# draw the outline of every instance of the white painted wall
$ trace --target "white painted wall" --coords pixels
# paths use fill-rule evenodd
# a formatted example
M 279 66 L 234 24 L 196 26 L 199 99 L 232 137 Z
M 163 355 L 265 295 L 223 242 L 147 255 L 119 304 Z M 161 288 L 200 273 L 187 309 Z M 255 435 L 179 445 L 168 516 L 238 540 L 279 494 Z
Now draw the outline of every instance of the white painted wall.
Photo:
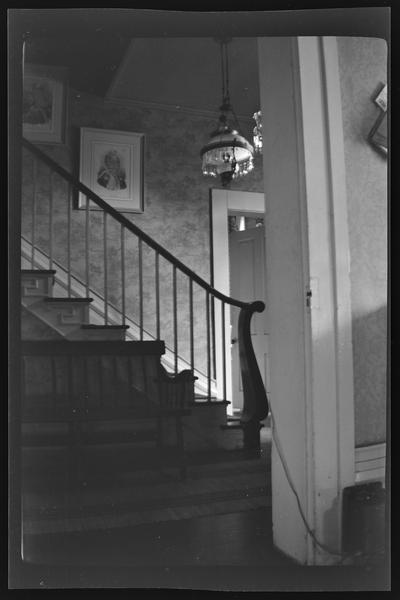
M 342 124 L 336 42 L 334 38 L 286 38 L 259 38 L 260 86 L 264 146 L 263 151 L 266 209 L 267 299 L 270 317 L 270 398 L 273 416 L 272 481 L 274 542 L 284 552 L 303 564 L 331 564 L 337 562 L 341 541 L 341 493 L 344 486 L 354 484 L 354 412 L 347 226 Z M 287 472 L 298 496 L 304 517 L 318 539 L 331 553 L 316 545 L 303 522 L 295 495 L 288 482 Z M 312 290 L 311 308 L 306 305 L 306 292 Z M 278 451 L 279 446 L 286 466 L 286 474 Z

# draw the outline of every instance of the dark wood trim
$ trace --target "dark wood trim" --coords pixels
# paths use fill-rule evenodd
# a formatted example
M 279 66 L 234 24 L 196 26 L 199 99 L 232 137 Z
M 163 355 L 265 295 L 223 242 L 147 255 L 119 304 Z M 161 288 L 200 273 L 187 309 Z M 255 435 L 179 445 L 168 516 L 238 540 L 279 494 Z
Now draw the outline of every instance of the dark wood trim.
M 250 326 L 252 317 L 255 312 L 263 312 L 265 308 L 265 304 L 259 301 L 253 303 L 247 308 L 241 310 L 239 315 L 238 332 L 239 353 L 243 390 L 244 403 L 240 421 L 243 427 L 244 439 L 244 449 L 248 456 L 260 456 L 260 430 L 261 426 L 260 422 L 268 415 L 269 409 L 268 400 L 264 385 L 255 355 L 252 343 Z

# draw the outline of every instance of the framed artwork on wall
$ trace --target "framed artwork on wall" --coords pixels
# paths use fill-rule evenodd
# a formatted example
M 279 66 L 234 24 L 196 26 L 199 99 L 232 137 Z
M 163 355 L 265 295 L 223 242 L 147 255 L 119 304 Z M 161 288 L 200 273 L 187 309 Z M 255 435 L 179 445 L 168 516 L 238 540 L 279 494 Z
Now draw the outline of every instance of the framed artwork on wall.
M 67 68 L 51 66 L 26 64 L 24 68 L 23 87 L 23 136 L 34 142 L 57 144 L 61 144 L 65 142 L 66 114 L 66 98 Z
M 143 212 L 143 168 L 144 134 L 113 130 L 89 128 L 83 127 L 80 131 L 80 180 L 84 184 L 114 208 L 122 212 Z M 86 196 L 79 193 L 78 208 L 86 208 Z M 90 202 L 89 208 L 93 210 L 100 210 L 94 202 Z

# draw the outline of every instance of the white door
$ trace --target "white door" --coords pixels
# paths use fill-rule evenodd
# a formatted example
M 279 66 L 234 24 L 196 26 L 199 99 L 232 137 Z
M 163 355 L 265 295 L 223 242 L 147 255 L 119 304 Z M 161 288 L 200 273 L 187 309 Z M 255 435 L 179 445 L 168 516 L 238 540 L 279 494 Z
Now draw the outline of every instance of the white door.
M 259 300 L 265 301 L 266 293 L 265 282 L 266 278 L 265 255 L 265 227 L 261 226 L 242 231 L 232 231 L 229 235 L 230 281 L 230 294 L 233 298 L 248 302 Z M 251 325 L 252 341 L 256 357 L 261 374 L 268 391 L 268 363 L 267 356 L 268 334 L 266 310 L 262 313 L 255 313 L 252 318 Z M 231 334 L 232 342 L 231 348 L 232 370 L 232 395 L 233 411 L 238 412 L 242 410 L 243 404 L 243 395 L 239 361 L 237 334 L 237 328 L 240 309 L 232 307 L 231 312 Z

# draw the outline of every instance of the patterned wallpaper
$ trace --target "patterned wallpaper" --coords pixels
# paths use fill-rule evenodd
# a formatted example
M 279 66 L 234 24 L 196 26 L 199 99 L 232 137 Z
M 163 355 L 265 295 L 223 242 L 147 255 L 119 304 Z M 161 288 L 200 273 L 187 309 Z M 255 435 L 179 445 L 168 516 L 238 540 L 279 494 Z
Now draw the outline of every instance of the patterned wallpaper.
M 202 176 L 199 151 L 215 127 L 216 119 L 172 110 L 159 110 L 106 103 L 102 99 L 70 90 L 67 145 L 63 146 L 41 146 L 58 162 L 79 176 L 79 127 L 88 127 L 131 131 L 145 134 L 144 181 L 144 214 L 125 213 L 126 217 L 136 224 L 168 250 L 208 282 L 210 275 L 209 191 L 212 186 L 221 187 L 218 181 Z M 118 306 L 121 302 L 120 226 L 109 221 L 108 230 L 108 251 L 109 299 Z M 66 186 L 55 177 L 53 184 L 55 192 L 54 217 L 53 221 L 55 254 L 62 264 L 66 264 Z M 104 285 L 103 274 L 102 215 L 93 210 L 90 217 L 91 271 L 91 285 L 102 294 Z M 127 239 L 126 255 L 128 268 L 127 310 L 137 321 L 139 312 L 138 297 L 137 239 L 129 235 Z M 161 292 L 166 292 L 161 307 L 161 338 L 172 344 L 172 269 L 160 258 Z M 144 327 L 151 332 L 155 331 L 154 253 L 144 251 Z M 39 169 L 36 238 L 41 248 L 46 252 L 48 232 L 48 198 L 49 180 L 44 169 Z M 204 369 L 204 342 L 206 338 L 205 317 L 205 292 L 195 286 L 195 336 L 196 366 Z M 178 299 L 180 310 L 178 333 L 180 353 L 188 357 L 189 331 L 188 283 L 186 278 L 178 276 Z M 84 275 L 84 211 L 74 209 L 72 217 L 74 225 L 72 250 L 77 275 Z M 31 218 L 32 173 L 29 161 L 25 156 L 23 196 L 23 231 L 29 237 Z M 231 188 L 259 192 L 263 190 L 262 160 L 257 158 L 255 170 L 242 180 L 231 183 Z M 243 124 L 243 133 L 249 137 L 252 124 Z
M 340 37 L 338 43 L 343 118 L 350 245 L 351 277 L 351 289 L 355 396 L 355 433 L 357 446 L 385 441 L 386 432 L 386 377 L 387 261 L 387 161 L 370 146 L 366 139 L 379 113 L 379 109 L 373 101 L 382 84 L 386 82 L 387 47 L 385 40 L 366 38 Z

